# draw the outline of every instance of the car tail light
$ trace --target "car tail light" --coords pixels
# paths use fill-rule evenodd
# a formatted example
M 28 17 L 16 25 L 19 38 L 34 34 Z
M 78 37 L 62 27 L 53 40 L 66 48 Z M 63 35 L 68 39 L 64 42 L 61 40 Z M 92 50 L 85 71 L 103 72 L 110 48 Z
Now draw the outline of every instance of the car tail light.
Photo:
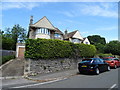
M 114 61 L 111 61 L 111 63 L 114 63 Z

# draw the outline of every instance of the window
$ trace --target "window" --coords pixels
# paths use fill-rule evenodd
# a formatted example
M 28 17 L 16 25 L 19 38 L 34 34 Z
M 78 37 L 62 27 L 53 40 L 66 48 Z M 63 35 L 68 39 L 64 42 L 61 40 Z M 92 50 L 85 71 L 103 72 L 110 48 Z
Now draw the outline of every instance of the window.
M 78 39 L 72 39 L 72 42 L 75 42 L 80 43 L 80 40 Z
M 88 42 L 84 42 L 87 44 L 88 44 Z
M 53 36 L 57 37 L 61 37 L 60 34 L 56 34 Z
M 50 31 L 48 29 L 44 28 L 40 28 L 36 30 L 36 34 L 43 33 L 41 34 L 46 34 L 50 35 Z

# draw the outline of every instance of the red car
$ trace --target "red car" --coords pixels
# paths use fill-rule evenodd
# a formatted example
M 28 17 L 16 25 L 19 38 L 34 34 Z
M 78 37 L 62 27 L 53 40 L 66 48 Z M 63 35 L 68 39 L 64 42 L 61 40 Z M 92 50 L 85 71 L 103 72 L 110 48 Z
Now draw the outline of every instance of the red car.
M 116 69 L 118 67 L 120 67 L 120 60 L 117 58 L 110 57 L 106 57 L 102 59 L 106 61 L 104 62 L 107 62 L 110 66 L 111 67 L 115 68 Z

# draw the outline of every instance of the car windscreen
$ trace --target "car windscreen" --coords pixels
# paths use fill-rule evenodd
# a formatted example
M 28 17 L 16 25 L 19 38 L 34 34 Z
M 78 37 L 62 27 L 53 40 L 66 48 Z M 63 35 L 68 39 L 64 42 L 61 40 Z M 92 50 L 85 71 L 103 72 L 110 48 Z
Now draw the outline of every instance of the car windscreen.
M 80 62 L 83 63 L 90 63 L 94 60 L 90 59 L 84 59 Z
M 114 59 L 108 58 L 103 58 L 103 60 L 109 61 Z

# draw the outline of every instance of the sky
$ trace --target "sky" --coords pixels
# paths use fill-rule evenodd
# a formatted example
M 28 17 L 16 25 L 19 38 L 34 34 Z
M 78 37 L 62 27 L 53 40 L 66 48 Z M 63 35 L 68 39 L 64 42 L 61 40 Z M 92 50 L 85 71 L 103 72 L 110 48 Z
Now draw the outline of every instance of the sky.
M 33 21 L 34 23 L 41 19 L 42 17 L 46 16 L 53 25 L 58 28 L 63 32 L 67 29 L 69 33 L 75 30 L 79 30 L 79 31 L 83 37 L 86 37 L 92 35 L 100 35 L 100 36 L 105 38 L 107 42 L 114 40 L 118 40 L 118 2 L 76 2 L 56 2 L 58 1 L 52 2 L 46 2 L 48 1 L 41 2 L 33 1 L 35 2 L 28 1 L 30 2 L 21 2 L 15 1 L 17 2 L 11 1 L 13 2 L 2 2 L 2 8 L 0 8 L 0 10 L 3 12 L 0 12 L 0 16 L 2 19 L 2 25 L 1 29 L 4 30 L 7 28 L 11 28 L 16 24 L 18 24 L 27 30 L 28 30 L 30 19 L 31 14 L 33 17 Z

